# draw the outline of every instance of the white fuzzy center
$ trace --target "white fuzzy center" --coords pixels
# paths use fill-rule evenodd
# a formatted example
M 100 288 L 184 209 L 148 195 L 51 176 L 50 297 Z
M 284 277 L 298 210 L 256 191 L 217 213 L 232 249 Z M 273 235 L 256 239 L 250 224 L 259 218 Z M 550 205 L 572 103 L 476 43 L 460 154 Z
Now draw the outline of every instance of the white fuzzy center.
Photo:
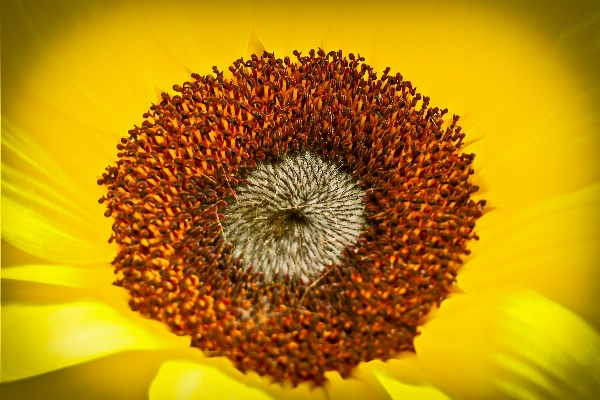
M 361 231 L 365 228 L 364 205 L 361 199 L 366 195 L 347 172 L 340 171 L 338 166 L 311 153 L 305 152 L 298 155 L 288 155 L 275 165 L 261 164 L 248 176 L 248 183 L 236 188 L 236 198 L 228 203 L 227 218 L 224 222 L 225 238 L 233 244 L 233 256 L 241 259 L 245 268 L 253 267 L 253 272 L 262 272 L 267 281 L 282 280 L 287 274 L 292 278 L 312 279 L 318 276 L 325 266 L 337 263 L 341 260 L 341 251 L 347 246 L 356 242 Z

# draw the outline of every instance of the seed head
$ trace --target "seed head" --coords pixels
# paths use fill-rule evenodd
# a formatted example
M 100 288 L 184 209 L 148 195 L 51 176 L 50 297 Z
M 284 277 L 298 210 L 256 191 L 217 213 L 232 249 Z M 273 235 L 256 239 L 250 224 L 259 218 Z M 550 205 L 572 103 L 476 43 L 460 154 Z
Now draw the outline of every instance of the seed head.
M 448 110 L 429 107 L 429 100 L 399 74 L 391 75 L 387 68 L 380 79 L 360 55 L 311 50 L 307 56 L 295 51 L 296 61 L 268 53 L 232 63 L 230 80 L 214 67 L 214 75 L 192 75 L 193 80 L 173 87 L 178 95 L 163 93 L 161 102 L 151 107 L 142 124 L 120 141 L 117 165 L 107 167 L 98 183 L 107 187 L 105 216 L 114 218 L 112 237 L 120 249 L 114 261 L 117 284 L 129 290 L 131 309 L 167 324 L 175 334 L 191 336 L 191 344 L 209 355 L 227 356 L 241 371 L 253 371 L 280 381 L 324 383 L 326 371 L 336 370 L 345 378 L 361 361 L 386 360 L 403 351 L 411 351 L 421 318 L 448 295 L 471 239 L 479 239 L 473 230 L 485 203 L 469 199 L 478 188 L 471 183 L 473 154 L 462 153 L 464 135 L 457 123 L 460 117 L 444 118 Z

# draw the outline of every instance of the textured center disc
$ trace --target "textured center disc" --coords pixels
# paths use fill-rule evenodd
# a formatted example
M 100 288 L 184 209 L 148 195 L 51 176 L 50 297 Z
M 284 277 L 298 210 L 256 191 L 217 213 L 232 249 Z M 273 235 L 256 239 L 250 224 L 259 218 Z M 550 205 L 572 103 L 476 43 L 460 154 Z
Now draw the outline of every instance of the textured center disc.
M 252 371 L 280 383 L 325 385 L 327 371 L 336 371 L 346 379 L 360 363 L 393 358 L 405 351 L 414 351 L 414 341 L 424 317 L 451 292 L 470 241 L 478 239 L 474 223 L 482 216 L 485 201 L 470 198 L 479 188 L 471 182 L 474 154 L 466 153 L 458 115 L 446 116 L 448 110 L 435 107 L 398 73 L 390 75 L 387 67 L 380 78 L 361 56 L 311 50 L 306 56 L 295 50 L 296 60 L 267 53 L 233 61 L 228 79 L 215 66 L 213 75 L 192 74 L 193 80 L 172 87 L 178 95 L 161 94 L 162 100 L 143 115 L 144 121 L 119 142 L 116 165 L 107 167 L 97 183 L 107 187 L 105 216 L 114 218 L 112 240 L 120 246 L 114 261 L 117 285 L 129 290 L 131 309 L 168 325 L 173 333 L 186 336 L 207 356 L 225 356 L 242 372 Z
M 362 198 L 366 195 L 356 184 L 352 177 L 333 163 L 309 152 L 285 156 L 276 164 L 263 163 L 247 178 L 248 183 L 237 188 L 237 196 L 228 203 L 227 218 L 224 222 L 225 236 L 233 245 L 233 255 L 241 259 L 246 268 L 253 267 L 254 271 L 262 272 L 267 280 L 277 280 L 276 276 L 310 279 L 318 276 L 325 266 L 340 263 L 343 247 L 355 243 L 366 223 Z

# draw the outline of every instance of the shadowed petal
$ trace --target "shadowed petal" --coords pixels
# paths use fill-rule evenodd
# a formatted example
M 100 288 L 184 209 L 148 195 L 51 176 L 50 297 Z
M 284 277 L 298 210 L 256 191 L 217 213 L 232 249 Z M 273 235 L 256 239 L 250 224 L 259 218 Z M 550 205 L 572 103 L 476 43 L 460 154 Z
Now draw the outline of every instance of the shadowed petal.
M 422 328 L 422 335 L 415 340 L 416 351 L 421 365 L 433 382 L 457 399 L 502 399 L 506 398 L 591 399 L 600 389 L 600 335 L 581 318 L 562 306 L 532 291 L 526 290 L 513 290 L 462 295 L 446 300 L 435 317 Z
M 157 372 L 161 363 L 173 355 L 173 351 L 155 351 L 133 350 L 105 356 L 97 359 L 25 379 L 2 383 L 0 390 L 3 399 L 20 400 L 42 399 L 57 400 L 146 400 L 148 396 L 148 389 L 151 381 Z
M 600 301 L 600 271 L 597 267 L 600 240 L 600 184 L 596 183 L 578 191 L 544 201 L 534 207 L 518 212 L 503 210 L 494 210 L 484 216 L 478 230 L 481 240 L 471 246 L 473 254 L 458 276 L 458 285 L 467 293 L 503 287 L 527 287 L 533 289 L 590 319 L 596 326 L 600 328 L 600 314 L 597 305 Z
M 181 338 L 171 334 L 164 329 L 162 333 L 148 329 L 145 325 L 137 321 L 140 317 L 132 318 L 101 302 L 73 298 L 71 303 L 47 304 L 27 304 L 4 300 L 2 307 L 2 323 L 5 328 L 2 333 L 2 381 L 11 381 L 62 368 L 123 350 L 181 348 L 189 344 L 189 339 Z

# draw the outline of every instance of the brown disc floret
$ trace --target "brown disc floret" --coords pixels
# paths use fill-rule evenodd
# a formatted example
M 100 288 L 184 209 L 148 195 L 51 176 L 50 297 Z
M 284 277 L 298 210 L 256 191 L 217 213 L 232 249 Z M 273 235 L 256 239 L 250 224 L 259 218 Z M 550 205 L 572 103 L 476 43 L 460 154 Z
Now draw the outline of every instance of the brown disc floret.
M 117 278 L 115 284 L 129 290 L 131 309 L 167 324 L 175 334 L 191 336 L 191 343 L 208 355 L 228 357 L 238 369 L 272 377 L 277 381 L 324 383 L 324 373 L 335 369 L 345 378 L 360 361 L 386 360 L 403 351 L 414 351 L 413 340 L 422 317 L 445 298 L 456 279 L 456 272 L 474 234 L 475 221 L 482 215 L 483 201 L 475 202 L 469 197 L 479 189 L 470 182 L 474 154 L 461 153 L 465 135 L 457 125 L 458 115 L 444 121 L 447 110 L 429 107 L 429 97 L 423 97 L 400 74 L 390 75 L 387 67 L 380 79 L 361 56 L 311 50 L 306 57 L 295 51 L 297 62 L 268 53 L 232 63 L 230 79 L 214 67 L 214 75 L 192 74 L 193 80 L 173 87 L 177 95 L 162 94 L 162 101 L 144 114 L 145 121 L 120 141 L 117 165 L 107 167 L 98 183 L 107 187 L 109 193 L 99 201 L 107 203 L 106 216 L 114 218 L 112 237 L 121 249 L 113 262 Z M 344 247 L 338 259 L 307 279 L 292 274 L 270 276 L 244 263 L 223 232 L 230 205 L 258 167 L 307 152 L 334 164 L 354 177 L 364 194 L 364 228 L 355 242 Z

